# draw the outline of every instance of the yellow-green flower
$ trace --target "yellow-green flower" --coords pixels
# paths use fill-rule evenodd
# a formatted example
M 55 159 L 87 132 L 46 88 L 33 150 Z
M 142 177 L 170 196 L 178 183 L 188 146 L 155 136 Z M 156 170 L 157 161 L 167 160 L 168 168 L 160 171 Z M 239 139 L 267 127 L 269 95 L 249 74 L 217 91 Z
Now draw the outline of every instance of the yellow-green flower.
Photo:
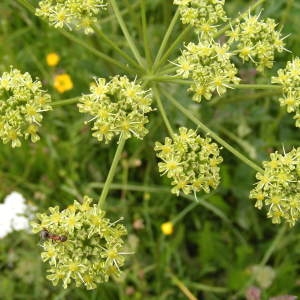
M 255 205 L 259 210 L 265 205 L 268 209 L 267 216 L 272 219 L 272 223 L 281 223 L 282 219 L 286 220 L 292 227 L 300 217 L 300 147 L 296 149 L 294 149 L 288 153 L 280 154 L 277 152 L 270 154 L 270 161 L 263 162 L 264 169 L 264 173 L 257 173 L 256 177 L 258 181 L 255 188 L 250 193 L 250 198 L 257 200 Z
M 294 119 L 297 121 L 295 123 L 296 127 L 300 127 L 300 60 L 298 57 L 290 61 L 289 61 L 284 69 L 278 70 L 278 76 L 272 78 L 272 83 L 276 83 L 282 85 L 283 96 L 279 100 L 281 106 L 286 106 L 287 113 L 295 113 Z
M 250 13 L 232 27 L 226 34 L 229 38 L 227 42 L 235 55 L 237 55 L 245 62 L 250 61 L 256 65 L 258 71 L 262 71 L 266 68 L 272 68 L 274 61 L 275 52 L 281 52 L 285 49 L 283 39 L 280 32 L 276 30 L 276 24 L 275 20 L 269 18 L 265 20 L 260 20 L 258 15 L 251 16 Z
M 37 214 L 38 222 L 31 222 L 33 232 L 39 232 L 43 233 L 47 230 L 46 240 L 42 242 L 43 251 L 41 255 L 43 261 L 48 262 L 49 266 L 47 278 L 56 286 L 60 281 L 66 289 L 73 281 L 77 287 L 82 286 L 88 289 L 93 289 L 97 287 L 97 284 L 108 281 L 112 275 L 119 276 L 121 272 L 120 268 L 124 265 L 125 260 L 124 255 L 129 253 L 122 252 L 124 243 L 122 238 L 127 232 L 124 226 L 116 222 L 111 223 L 109 219 L 105 217 L 105 212 L 99 209 L 96 204 L 92 205 L 92 199 L 85 195 L 83 203 L 75 201 L 73 205 L 59 212 L 59 207 L 49 208 L 49 214 Z M 66 240 L 53 239 L 48 235 L 57 237 L 66 236 Z
M 203 97 L 207 100 L 210 100 L 214 92 L 216 92 L 220 95 L 225 93 L 230 84 L 238 84 L 240 80 L 237 76 L 238 71 L 235 66 L 231 63 L 230 59 L 232 55 L 229 50 L 229 46 L 226 44 L 221 45 L 212 41 L 201 41 L 197 44 L 191 42 L 185 46 L 185 48 L 175 64 L 178 66 L 177 74 L 185 78 L 190 78 L 194 81 L 189 89 L 193 94 L 193 100 L 197 102 L 201 101 Z
M 108 82 L 103 78 L 99 78 L 95 80 L 95 84 L 91 85 L 90 90 L 90 94 L 82 96 L 78 105 L 80 112 L 91 114 L 92 118 L 87 123 L 95 120 L 93 128 L 93 136 L 97 138 L 100 141 L 105 140 L 106 144 L 115 136 L 121 135 L 126 138 L 135 137 L 141 139 L 149 132 L 145 127 L 148 122 L 148 118 L 146 114 L 152 111 L 151 104 L 152 100 L 151 95 L 148 91 L 144 91 L 141 86 L 134 81 L 130 81 L 126 76 L 115 76 Z
M 212 39 L 213 35 L 217 32 L 218 26 L 220 23 L 224 23 L 227 19 L 224 9 L 225 0 L 213 0 L 215 1 L 207 0 L 174 0 L 174 4 L 179 6 L 179 11 L 181 16 L 181 20 L 183 24 L 190 24 L 193 28 L 197 34 L 199 34 L 202 40 L 206 39 L 208 40 Z
M 94 33 L 93 26 L 97 21 L 97 16 L 100 12 L 102 10 L 106 8 L 106 5 L 103 0 L 90 0 L 86 1 L 70 0 L 43 0 L 39 2 L 39 6 L 36 10 L 36 15 L 48 20 L 50 24 L 56 28 L 61 28 L 65 27 L 69 29 L 82 30 L 85 34 Z
M 4 143 L 11 143 L 12 147 L 20 147 L 22 138 L 26 139 L 30 138 L 33 143 L 40 139 L 38 135 L 38 128 L 40 127 L 42 119 L 43 119 L 42 112 L 51 110 L 51 100 L 50 95 L 43 91 L 41 82 L 37 80 L 33 81 L 29 73 L 21 73 L 19 70 L 11 68 L 10 72 L 4 72 L 0 78 L 0 137 Z
M 203 189 L 207 193 L 218 186 L 220 180 L 219 171 L 219 165 L 223 160 L 219 153 L 219 149 L 216 143 L 211 143 L 211 138 L 201 138 L 194 130 L 181 127 L 179 130 L 179 134 L 174 134 L 172 138 L 166 137 L 164 145 L 156 141 L 154 150 L 157 152 L 156 156 L 163 161 L 158 163 L 159 172 L 172 179 L 171 184 L 174 186 L 171 191 L 177 195 L 181 192 L 186 194 L 195 193 Z

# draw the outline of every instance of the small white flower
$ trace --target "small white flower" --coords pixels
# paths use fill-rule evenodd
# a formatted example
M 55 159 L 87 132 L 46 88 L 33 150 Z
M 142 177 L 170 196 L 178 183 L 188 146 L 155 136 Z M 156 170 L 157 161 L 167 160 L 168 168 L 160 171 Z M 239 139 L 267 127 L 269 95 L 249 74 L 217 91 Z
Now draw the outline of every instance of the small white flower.
M 20 193 L 16 192 L 12 192 L 11 194 L 7 195 L 5 199 L 3 204 L 0 204 L 0 238 L 4 238 L 6 235 L 15 230 L 29 230 L 30 228 L 29 222 L 31 219 L 31 212 L 35 210 L 35 207 L 31 205 L 27 205 L 24 197 Z

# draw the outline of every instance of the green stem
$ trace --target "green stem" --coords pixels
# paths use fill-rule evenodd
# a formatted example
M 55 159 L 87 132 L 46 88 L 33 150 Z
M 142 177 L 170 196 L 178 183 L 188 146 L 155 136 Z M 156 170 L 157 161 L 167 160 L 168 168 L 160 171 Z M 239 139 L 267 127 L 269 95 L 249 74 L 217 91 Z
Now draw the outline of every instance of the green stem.
M 285 23 L 286 23 L 287 19 L 288 18 L 290 14 L 289 14 L 291 9 L 292 9 L 294 2 L 294 0 L 287 0 L 286 7 L 284 11 L 281 15 L 279 27 L 281 29 L 283 28 Z
M 144 65 L 143 60 L 139 53 L 139 52 L 130 35 L 126 25 L 121 15 L 117 4 L 115 0 L 110 0 L 110 2 L 116 17 L 124 35 L 132 52 L 140 66 L 143 67 Z
M 124 137 L 121 137 L 116 150 L 114 158 L 112 163 L 106 180 L 100 197 L 99 199 L 98 206 L 103 209 L 105 205 L 105 201 L 109 191 L 113 178 L 115 174 L 118 163 L 121 157 L 122 151 L 123 151 L 126 140 Z
M 166 112 L 164 108 L 160 97 L 157 89 L 154 85 L 153 88 L 153 92 L 155 99 L 157 103 L 158 108 L 165 124 L 168 131 L 171 136 L 173 136 L 174 133 L 170 123 L 167 116 Z
M 218 208 L 208 201 L 206 199 L 213 195 L 214 194 L 207 195 L 207 197 L 198 198 L 196 202 L 194 196 L 183 194 L 185 193 L 180 193 L 180 196 L 193 202 L 204 207 L 220 218 L 232 231 L 243 245 L 247 244 L 244 238 L 240 232 L 236 229 L 235 228 L 230 219 L 225 215 L 223 211 Z
M 175 217 L 170 221 L 174 224 L 175 224 L 182 219 L 191 211 L 197 206 L 201 204 L 200 203 L 195 201 L 191 203 L 186 207 Z
M 229 86 L 235 89 L 269 89 L 276 90 L 280 90 L 283 88 L 279 85 L 263 84 L 230 84 Z
M 112 183 L 110 188 L 114 190 L 120 190 L 133 191 L 140 192 L 159 193 L 169 193 L 170 191 L 169 187 L 153 186 L 142 185 L 132 184 L 124 184 L 126 185 L 119 183 Z M 88 187 L 94 189 L 103 188 L 105 183 L 93 182 L 88 184 Z
M 175 276 L 173 274 L 169 273 L 169 275 L 171 278 L 173 282 L 181 291 L 189 300 L 197 300 L 197 299 L 186 286 L 184 283 Z
M 108 37 L 100 28 L 94 28 L 97 33 L 99 36 L 101 38 L 109 45 L 118 53 L 125 59 L 133 66 L 138 69 L 142 69 L 140 65 L 138 64 L 129 56 L 122 50 L 117 46 L 115 42 L 114 42 L 110 39 Z
M 173 63 L 171 67 L 170 65 L 172 64 L 168 64 L 167 67 L 161 69 L 159 74 L 157 74 L 158 76 L 167 75 L 169 74 L 167 73 L 173 73 L 179 68 L 176 66 L 173 65 Z
M 113 19 L 115 19 L 115 15 L 113 14 L 109 16 L 101 19 L 100 21 L 99 19 L 99 24 L 101 24 L 101 25 L 106 23 L 112 20 Z M 126 8 L 121 11 L 120 12 L 121 16 L 125 15 L 125 14 L 129 13 L 129 10 L 130 9 Z M 131 8 L 134 9 L 138 6 L 139 6 L 139 0 L 137 0 L 134 4 L 133 3 Z
M 129 67 L 124 65 L 117 60 L 116 60 L 109 56 L 101 52 L 87 44 L 87 42 L 78 38 L 74 35 L 62 29 L 58 30 L 67 38 L 72 41 L 76 43 L 89 51 L 95 55 L 110 63 L 115 65 L 119 67 L 125 71 L 131 73 L 133 70 Z
M 224 223 L 228 225 L 229 227 L 240 241 L 243 245 L 247 243 L 239 231 L 235 229 L 232 223 L 228 217 L 218 208 L 206 200 L 208 198 L 212 196 L 212 194 L 205 196 L 201 198 L 198 198 L 197 203 L 194 197 L 192 196 L 181 193 L 180 196 L 193 202 L 188 207 L 194 207 L 200 205 L 204 207 L 211 212 L 221 219 Z M 138 192 L 159 193 L 170 193 L 170 188 L 162 186 L 154 186 L 142 185 L 130 184 L 112 183 L 109 189 L 116 190 L 122 190 Z M 105 183 L 96 182 L 88 184 L 88 188 L 94 189 L 103 188 Z M 183 217 L 181 213 L 171 221 L 175 223 Z M 186 214 L 190 209 L 188 211 L 184 210 Z
M 224 104 L 228 104 L 236 102 L 251 100 L 256 100 L 256 99 L 268 97 L 278 95 L 279 93 L 279 89 L 278 91 L 276 90 L 272 91 L 268 90 L 270 91 L 266 91 L 255 93 L 248 93 L 246 98 L 244 93 L 242 94 L 240 93 L 229 98 L 220 96 L 213 99 L 208 103 L 211 106 L 218 104 L 222 105 Z
M 62 100 L 55 101 L 51 103 L 51 105 L 52 107 L 61 106 L 77 103 L 80 98 L 81 97 L 75 97 L 73 98 Z
M 182 84 L 189 85 L 193 84 L 195 82 L 193 80 L 181 79 L 181 77 L 179 76 L 172 76 L 168 75 L 160 76 L 152 75 L 148 75 L 143 77 L 149 81 L 165 82 L 176 83 Z M 279 85 L 263 84 L 228 84 L 229 87 L 233 89 L 265 89 L 280 90 L 283 88 Z M 172 68 L 168 69 L 170 70 L 176 70 L 176 67 Z
M 179 15 L 179 9 L 177 8 L 176 12 L 173 17 L 166 32 L 162 41 L 156 57 L 154 63 L 154 69 L 155 69 L 160 60 L 163 53 L 166 47 L 168 41 L 175 25 Z
M 152 59 L 150 45 L 148 37 L 147 24 L 146 13 L 146 9 L 145 0 L 140 0 L 141 4 L 141 12 L 142 24 L 143 40 L 145 52 L 145 54 L 148 66 L 151 65 Z
M 187 286 L 191 287 L 197 290 L 209 292 L 214 293 L 227 293 L 228 291 L 228 289 L 224 287 L 209 286 L 209 285 L 193 282 L 189 283 L 187 283 Z
M 26 8 L 33 13 L 35 13 L 35 7 L 30 3 L 26 0 L 17 0 L 18 2 Z
M 214 36 L 215 39 L 223 34 L 235 24 L 239 22 L 239 20 L 240 20 L 246 16 L 260 5 L 267 0 L 259 0 L 256 2 L 251 6 L 243 13 L 238 17 L 233 20 L 234 21 L 228 22 L 228 24 L 218 31 Z
M 163 92 L 166 98 L 180 111 L 203 131 L 207 134 L 209 134 L 212 138 L 229 151 L 239 159 L 258 172 L 262 173 L 264 172 L 262 168 L 253 162 L 234 148 L 224 140 L 206 126 L 198 119 L 188 110 L 185 108 L 170 95 L 168 93 L 164 92 Z
M 166 52 L 164 54 L 160 60 L 156 65 L 156 70 L 169 58 L 173 51 L 177 46 L 185 37 L 190 31 L 192 28 L 192 26 L 187 26 L 178 36 L 175 40 L 170 46 Z
M 259 265 L 262 266 L 264 266 L 268 261 L 274 252 L 278 247 L 279 246 L 283 236 L 284 236 L 288 226 L 284 225 L 279 229 L 275 238 L 266 252 L 263 257 Z
M 142 39 L 142 30 L 140 22 L 140 17 L 139 13 L 135 12 L 130 2 L 132 2 L 132 0 L 123 0 L 123 5 L 127 7 L 129 13 L 130 23 L 130 24 L 134 25 L 136 29 L 138 34 L 137 35 L 137 39 L 140 40 Z M 134 26 L 130 27 L 133 28 L 133 27 Z M 118 2 L 120 2 L 119 0 Z

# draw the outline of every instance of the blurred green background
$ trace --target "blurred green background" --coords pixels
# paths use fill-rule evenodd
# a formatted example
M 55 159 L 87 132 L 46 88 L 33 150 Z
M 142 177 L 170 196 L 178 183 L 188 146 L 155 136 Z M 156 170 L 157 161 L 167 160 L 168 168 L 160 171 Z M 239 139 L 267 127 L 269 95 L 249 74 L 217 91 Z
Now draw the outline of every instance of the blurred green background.
M 143 141 L 133 139 L 128 141 L 109 196 L 108 213 L 112 221 L 122 215 L 129 232 L 127 244 L 136 253 L 129 257 L 122 278 L 99 286 L 97 290 L 87 291 L 83 289 L 54 287 L 45 278 L 45 268 L 40 259 L 39 237 L 25 232 L 13 232 L 0 241 L 0 299 L 188 299 L 181 289 L 183 284 L 199 299 L 231 299 L 237 293 L 236 299 L 245 299 L 244 291 L 247 284 L 262 286 L 262 278 L 253 278 L 253 266 L 261 264 L 271 266 L 276 275 L 270 285 L 263 290 L 262 299 L 283 294 L 300 295 L 299 259 L 300 249 L 300 237 L 297 225 L 280 236 L 281 226 L 273 225 L 266 217 L 266 211 L 258 211 L 247 197 L 255 181 L 255 173 L 225 150 L 221 151 L 225 161 L 221 170 L 222 182 L 217 191 L 209 195 L 198 195 L 200 202 L 195 204 L 192 197 L 177 197 L 169 193 L 169 181 L 159 176 L 153 146 L 156 140 L 162 141 L 167 134 L 158 111 L 152 113 L 148 127 L 149 133 Z M 21 148 L 13 149 L 8 145 L 0 144 L 0 201 L 12 191 L 19 191 L 41 211 L 56 205 L 64 207 L 86 194 L 97 199 L 113 158 L 116 145 L 115 141 L 108 145 L 98 143 L 84 123 L 87 117 L 79 113 L 76 105 L 67 105 L 46 113 L 40 133 L 41 141 L 35 144 L 25 143 Z M 10 65 L 41 79 L 43 83 L 55 100 L 72 98 L 88 92 L 89 84 L 94 76 L 107 77 L 125 73 L 113 65 L 107 63 L 77 43 L 41 21 L 17 1 L 1 0 L 0 5 L 0 72 L 7 71 Z M 175 95 L 185 106 L 194 111 L 203 122 L 235 147 L 257 162 L 267 159 L 270 152 L 299 146 L 299 134 L 290 115 L 280 108 L 277 100 L 279 95 L 265 91 L 233 90 L 209 103 L 204 101 L 200 105 L 192 102 L 186 91 L 186 86 L 162 84 L 162 88 Z M 290 59 L 300 54 L 300 1 L 267 0 L 263 6 L 262 16 L 275 18 L 282 30 L 283 35 L 291 34 L 285 47 L 293 51 L 278 55 L 274 67 L 263 74 L 257 74 L 251 65 L 241 67 L 240 74 L 246 83 L 269 83 L 272 75 Z M 175 10 L 172 1 L 147 0 L 147 16 L 153 54 L 157 51 L 166 29 Z M 127 25 L 139 48 L 142 49 L 142 35 L 136 24 L 140 24 L 140 1 L 123 0 L 119 2 L 122 9 L 131 8 L 125 13 Z M 100 19 L 102 30 L 130 55 L 128 48 L 116 21 L 109 9 Z M 123 61 L 103 40 L 95 35 L 89 37 L 73 32 L 78 39 L 112 57 Z M 64 71 L 70 75 L 74 83 L 74 89 L 63 94 L 57 93 L 52 85 L 54 75 Z M 166 102 L 164 102 L 174 128 L 184 125 L 196 128 L 187 119 Z M 252 1 L 227 0 L 226 8 L 229 16 L 233 17 L 246 10 Z M 162 223 L 172 220 L 183 212 L 182 218 L 175 224 L 173 235 L 164 236 L 160 229 Z M 61 58 L 59 65 L 53 69 L 47 66 L 45 58 L 49 52 L 57 52 Z M 173 41 L 184 27 L 179 21 L 171 37 Z M 274 240 L 278 242 L 276 248 L 272 248 Z M 38 1 L 30 1 L 35 7 Z M 193 39 L 192 35 L 185 40 Z M 175 59 L 176 53 L 170 59 Z

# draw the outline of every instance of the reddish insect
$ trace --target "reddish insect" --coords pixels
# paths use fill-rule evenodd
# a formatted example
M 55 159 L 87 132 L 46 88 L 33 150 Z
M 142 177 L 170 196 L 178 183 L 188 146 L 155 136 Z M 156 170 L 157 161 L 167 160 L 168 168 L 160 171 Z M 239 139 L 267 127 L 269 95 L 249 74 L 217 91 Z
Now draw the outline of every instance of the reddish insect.
M 50 239 L 54 241 L 63 242 L 65 242 L 67 239 L 68 238 L 64 235 L 57 235 L 49 232 L 48 230 L 44 229 L 40 232 L 40 235 L 41 239 L 46 240 L 46 239 Z

